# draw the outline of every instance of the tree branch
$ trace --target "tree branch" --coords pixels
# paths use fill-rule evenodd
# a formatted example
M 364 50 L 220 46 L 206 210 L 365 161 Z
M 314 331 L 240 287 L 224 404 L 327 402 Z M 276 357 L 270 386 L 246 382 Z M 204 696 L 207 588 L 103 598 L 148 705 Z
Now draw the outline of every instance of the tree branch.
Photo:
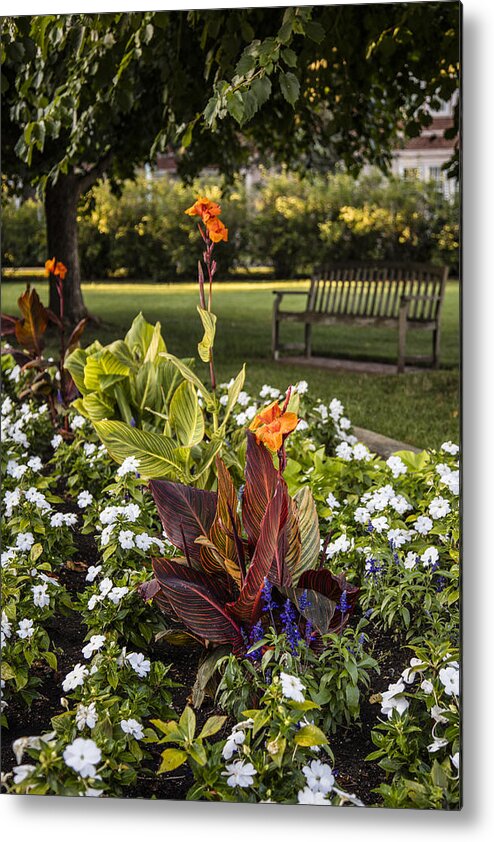
M 108 168 L 113 158 L 113 152 L 109 151 L 88 171 L 78 177 L 78 183 L 81 194 L 85 193 L 105 172 Z

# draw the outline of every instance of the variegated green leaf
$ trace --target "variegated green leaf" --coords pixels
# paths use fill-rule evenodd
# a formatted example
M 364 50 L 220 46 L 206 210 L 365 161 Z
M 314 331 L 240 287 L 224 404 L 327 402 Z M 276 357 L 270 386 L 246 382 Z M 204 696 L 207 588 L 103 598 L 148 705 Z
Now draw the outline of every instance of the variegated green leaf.
M 184 381 L 176 390 L 170 403 L 169 422 L 179 441 L 182 445 L 189 448 L 201 442 L 204 436 L 204 417 L 198 401 L 196 389 L 190 382 Z
M 127 458 L 131 456 L 135 457 L 138 461 L 140 475 L 145 479 L 163 477 L 178 479 L 184 478 L 184 465 L 178 462 L 174 450 L 174 441 L 166 437 L 152 432 L 147 432 L 128 426 L 120 421 L 99 421 L 94 424 L 96 431 L 112 457 L 120 464 Z
M 198 345 L 198 352 L 200 357 L 203 362 L 209 362 L 212 348 L 213 348 L 214 342 L 217 318 L 215 314 L 197 305 L 197 309 L 200 316 L 204 331 L 204 337 Z

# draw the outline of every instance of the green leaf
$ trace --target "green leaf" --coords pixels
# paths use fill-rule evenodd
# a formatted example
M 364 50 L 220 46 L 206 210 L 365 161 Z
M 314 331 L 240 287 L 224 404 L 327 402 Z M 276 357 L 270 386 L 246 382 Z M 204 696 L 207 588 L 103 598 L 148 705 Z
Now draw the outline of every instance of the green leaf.
M 2 661 L 1 666 L 1 676 L 2 680 L 10 680 L 15 678 L 16 674 L 12 667 L 5 661 Z
M 43 551 L 43 545 L 40 543 L 36 543 L 31 547 L 30 554 L 30 561 L 34 563 L 41 555 Z
M 225 716 L 210 716 L 204 725 L 199 735 L 199 739 L 205 739 L 212 736 L 218 732 L 223 726 L 228 717 Z
M 251 90 L 256 99 L 258 108 L 259 108 L 270 98 L 272 87 L 271 81 L 267 75 L 257 79 L 252 83 Z
M 328 740 L 320 728 L 312 724 L 308 724 L 300 729 L 294 736 L 294 742 L 298 745 L 306 746 L 321 745 L 327 744 Z
M 172 748 L 168 748 L 161 754 L 162 760 L 161 764 L 158 770 L 158 774 L 166 772 L 172 771 L 182 765 L 187 759 L 187 753 L 183 750 Z
M 130 351 L 133 355 L 137 353 L 141 360 L 154 362 L 159 354 L 167 351 L 166 346 L 161 334 L 161 326 L 158 321 L 154 326 L 147 322 L 141 311 L 135 318 L 124 340 Z
M 322 25 L 318 22 L 309 20 L 304 23 L 304 27 L 305 33 L 310 39 L 319 44 L 323 41 L 326 33 Z
M 189 740 L 193 740 L 195 734 L 196 724 L 196 718 L 195 714 L 193 710 L 190 706 L 186 706 L 183 711 L 181 716 L 179 722 L 180 727 L 184 730 L 187 735 Z
M 236 66 L 235 70 L 235 74 L 239 76 L 243 76 L 247 75 L 250 71 L 254 69 L 256 65 L 256 59 L 254 55 L 250 52 L 250 45 L 244 51 Z
M 183 446 L 190 448 L 202 441 L 205 429 L 203 413 L 199 404 L 196 390 L 190 382 L 184 380 L 175 392 L 170 404 L 169 417 L 169 422 L 178 439 Z
M 139 466 L 138 471 L 143 479 L 170 477 L 179 478 L 184 478 L 184 466 L 178 462 L 175 452 L 175 442 L 170 438 L 148 431 L 143 431 L 136 428 L 132 428 L 119 421 L 105 421 L 94 422 L 95 429 L 98 435 L 112 457 L 120 464 L 128 457 L 133 456 L 138 460 Z
M 189 753 L 192 758 L 196 762 L 201 766 L 205 765 L 207 761 L 207 755 L 205 749 L 200 742 L 194 742 L 189 748 Z
M 290 48 L 286 48 L 282 50 L 282 57 L 286 64 L 291 67 L 297 67 L 297 57 L 295 52 Z
M 293 107 L 299 96 L 300 92 L 300 84 L 296 76 L 292 72 L 285 73 L 281 71 L 279 78 L 281 90 L 285 99 L 286 99 Z
M 197 305 L 197 309 L 200 316 L 204 331 L 204 337 L 198 345 L 198 352 L 202 361 L 206 363 L 210 361 L 210 353 L 213 347 L 215 335 L 217 318 L 215 314 Z
M 208 407 L 214 406 L 214 400 L 203 383 L 186 363 L 173 355 L 168 353 L 164 353 L 159 355 L 161 356 L 173 363 L 173 364 L 187 381 L 191 383 L 196 387 L 203 397 Z
M 347 684 L 345 690 L 345 694 L 347 703 L 350 711 L 357 711 L 359 707 L 359 701 L 360 695 L 358 687 L 354 685 Z

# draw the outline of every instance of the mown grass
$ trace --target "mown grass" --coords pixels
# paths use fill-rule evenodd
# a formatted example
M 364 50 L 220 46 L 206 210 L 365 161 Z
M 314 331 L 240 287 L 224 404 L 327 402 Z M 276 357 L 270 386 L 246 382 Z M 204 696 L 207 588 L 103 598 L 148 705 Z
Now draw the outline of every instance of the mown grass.
M 307 380 L 311 391 L 326 401 L 335 396 L 342 400 L 353 423 L 422 447 L 437 447 L 446 439 L 459 439 L 459 284 L 453 281 L 448 284 L 442 319 L 441 371 L 424 370 L 416 373 L 382 375 L 334 372 L 297 365 L 276 365 L 270 356 L 271 318 L 274 288 L 304 288 L 304 282 L 258 283 L 240 282 L 216 284 L 213 307 L 218 316 L 215 358 L 219 378 L 224 381 L 237 372 L 243 362 L 247 361 L 247 388 L 256 391 L 266 382 L 283 388 L 300 379 Z M 160 320 L 169 350 L 180 356 L 193 356 L 201 333 L 196 307 L 198 299 L 195 284 L 177 285 L 103 283 L 83 285 L 87 307 L 104 322 L 99 327 L 91 326 L 84 338 L 84 345 L 98 337 L 104 344 L 122 336 L 140 309 L 149 321 Z M 396 362 L 397 333 L 393 330 L 339 326 L 314 330 L 313 351 L 315 355 Z M 2 286 L 2 311 L 16 312 L 15 300 L 24 287 L 21 283 L 9 282 Z M 430 353 L 431 334 L 416 332 L 409 335 L 408 353 Z M 301 341 L 303 326 L 283 325 L 283 341 Z M 47 301 L 47 283 L 35 283 L 43 301 Z M 293 296 L 295 309 L 306 299 Z

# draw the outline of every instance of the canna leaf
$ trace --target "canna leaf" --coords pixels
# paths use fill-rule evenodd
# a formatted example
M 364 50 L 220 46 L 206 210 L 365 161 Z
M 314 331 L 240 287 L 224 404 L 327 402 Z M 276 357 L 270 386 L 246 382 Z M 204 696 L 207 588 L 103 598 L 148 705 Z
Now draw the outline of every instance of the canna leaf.
M 28 284 L 27 289 L 21 295 L 18 300 L 18 305 L 23 317 L 15 321 L 15 335 L 19 345 L 24 349 L 40 357 L 44 344 L 44 335 L 48 325 L 49 317 L 46 309 L 41 302 L 35 288 L 31 289 Z
M 186 447 L 192 447 L 202 441 L 205 429 L 203 414 L 198 401 L 196 389 L 190 382 L 184 380 L 176 390 L 170 403 L 169 420 L 171 426 L 181 444 Z
M 209 542 L 203 545 L 200 553 L 202 569 L 212 573 L 219 569 L 225 569 L 225 559 L 230 560 L 229 570 L 236 570 L 235 580 L 240 586 L 240 571 L 235 540 L 233 534 L 230 513 L 232 513 L 233 521 L 237 534 L 241 534 L 241 525 L 237 513 L 237 496 L 229 473 L 221 458 L 217 455 L 216 462 L 218 477 L 217 498 L 215 516 L 209 532 Z
M 187 759 L 187 752 L 180 749 L 170 748 L 164 750 L 161 756 L 162 760 L 161 764 L 158 770 L 158 774 L 166 772 L 172 771 L 182 765 Z
M 129 456 L 135 457 L 139 463 L 139 473 L 144 478 L 150 478 L 162 476 L 182 477 L 184 472 L 184 465 L 177 461 L 174 451 L 174 442 L 167 437 L 151 432 L 147 432 L 131 427 L 119 421 L 102 420 L 94 422 L 96 431 L 111 456 L 120 464 Z
M 170 541 L 183 552 L 187 550 L 192 560 L 199 565 L 201 556 L 201 547 L 194 542 L 200 536 L 208 537 L 216 513 L 217 493 L 163 480 L 151 480 L 149 486 L 157 507 L 159 516 L 165 532 Z
M 239 625 L 229 613 L 225 604 L 228 593 L 221 585 L 217 577 L 210 577 L 206 574 L 171 560 L 163 559 L 153 559 L 153 569 L 167 600 L 174 612 L 190 630 L 204 640 L 225 644 L 229 643 L 236 649 L 241 649 L 243 642 Z
M 209 362 L 212 349 L 213 349 L 216 327 L 216 323 L 217 319 L 216 315 L 198 305 L 197 309 L 200 316 L 204 331 L 204 336 L 200 343 L 198 343 L 198 352 L 201 359 L 205 363 Z
M 245 486 L 242 501 L 242 518 L 245 530 L 247 534 L 250 548 L 255 547 L 260 534 L 261 524 L 268 506 L 274 495 L 278 482 L 278 474 L 274 466 L 271 455 L 262 445 L 257 443 L 256 436 L 248 430 L 247 435 L 247 445 L 245 475 Z

